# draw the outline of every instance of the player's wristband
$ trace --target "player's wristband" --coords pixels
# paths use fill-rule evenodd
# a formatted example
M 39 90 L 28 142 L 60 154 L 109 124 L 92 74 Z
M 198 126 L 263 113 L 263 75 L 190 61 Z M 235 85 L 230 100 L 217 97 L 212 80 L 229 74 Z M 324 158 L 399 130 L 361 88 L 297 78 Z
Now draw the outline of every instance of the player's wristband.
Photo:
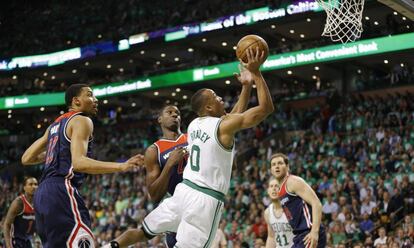
M 115 241 L 112 241 L 110 242 L 111 248 L 119 248 L 120 246 L 118 242 L 114 240 Z

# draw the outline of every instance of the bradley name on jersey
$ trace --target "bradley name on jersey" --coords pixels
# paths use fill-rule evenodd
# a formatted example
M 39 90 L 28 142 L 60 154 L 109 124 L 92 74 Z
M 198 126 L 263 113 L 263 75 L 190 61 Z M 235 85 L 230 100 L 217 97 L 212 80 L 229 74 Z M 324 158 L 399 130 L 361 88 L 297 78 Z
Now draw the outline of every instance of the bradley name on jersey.
M 201 140 L 204 144 L 209 138 L 210 140 L 210 136 L 206 133 L 203 131 L 199 129 L 198 130 L 194 130 L 190 135 L 191 140 L 194 141 L 196 139 L 198 139 Z

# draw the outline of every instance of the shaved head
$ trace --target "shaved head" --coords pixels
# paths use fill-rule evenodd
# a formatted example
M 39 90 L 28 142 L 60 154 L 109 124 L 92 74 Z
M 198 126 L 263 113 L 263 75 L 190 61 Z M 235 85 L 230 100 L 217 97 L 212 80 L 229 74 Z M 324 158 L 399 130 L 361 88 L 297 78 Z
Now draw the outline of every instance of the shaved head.
M 192 96 L 191 100 L 192 110 L 197 113 L 198 117 L 207 116 L 216 117 L 220 117 L 226 114 L 224 106 L 224 102 L 221 97 L 216 94 L 214 90 L 205 88 L 199 90 Z
M 201 89 L 200 89 L 196 92 L 193 95 L 191 99 L 191 106 L 193 111 L 195 112 L 199 115 L 205 103 L 208 99 L 208 98 L 205 93 L 208 89 L 207 88 L 203 88 Z

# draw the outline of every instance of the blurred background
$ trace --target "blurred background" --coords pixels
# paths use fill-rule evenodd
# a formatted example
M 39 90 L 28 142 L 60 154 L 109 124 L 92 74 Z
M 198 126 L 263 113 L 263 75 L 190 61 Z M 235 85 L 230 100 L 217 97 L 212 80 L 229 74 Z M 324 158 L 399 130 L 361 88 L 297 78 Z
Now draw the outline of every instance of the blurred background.
M 66 88 L 73 83 L 88 83 L 99 100 L 99 115 L 94 121 L 94 158 L 107 161 L 123 161 L 134 154 L 141 153 L 162 135 L 156 119 L 159 109 L 165 104 L 175 104 L 181 109 L 183 133 L 195 115 L 190 110 L 189 99 L 197 89 L 211 87 L 222 96 L 228 109 L 234 105 L 241 88 L 233 73 L 238 71 L 235 47 L 239 39 L 248 34 L 257 34 L 266 40 L 270 49 L 269 57 L 263 66 L 263 73 L 271 91 L 276 110 L 268 119 L 258 126 L 238 134 L 236 145 L 237 152 L 230 188 L 221 225 L 229 247 L 264 247 L 267 235 L 263 212 L 271 202 L 266 192 L 267 182 L 270 176 L 268 160 L 273 152 L 284 152 L 290 157 L 292 173 L 302 177 L 314 188 L 323 204 L 323 223 L 328 227 L 328 247 L 372 247 L 380 232 L 386 232 L 388 247 L 411 247 L 414 237 L 414 22 L 395 10 L 374 0 L 366 0 L 362 19 L 364 32 L 358 41 L 342 45 L 321 36 L 327 14 L 313 1 L 262 0 L 254 1 L 139 0 L 74 2 L 75 1 L 11 1 L 0 3 L 0 192 L 0 221 L 4 218 L 10 203 L 22 190 L 22 177 L 30 175 L 39 178 L 43 166 L 22 167 L 20 159 L 23 152 L 65 110 L 63 94 Z M 89 175 L 81 190 L 92 217 L 94 234 L 100 244 L 104 244 L 129 227 L 136 227 L 154 206 L 148 197 L 144 169 L 133 172 L 109 175 Z M 164 247 L 162 237 L 134 247 Z M 254 91 L 249 107 L 258 104 Z M 0 248 L 4 239 L 0 231 Z

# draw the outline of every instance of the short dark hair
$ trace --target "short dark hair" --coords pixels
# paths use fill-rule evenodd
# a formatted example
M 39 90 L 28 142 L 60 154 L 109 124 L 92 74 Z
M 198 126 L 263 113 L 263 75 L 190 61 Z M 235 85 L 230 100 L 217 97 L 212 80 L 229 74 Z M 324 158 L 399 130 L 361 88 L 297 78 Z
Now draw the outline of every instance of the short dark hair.
M 274 158 L 278 157 L 282 157 L 282 158 L 287 166 L 288 164 L 289 166 L 289 160 L 287 156 L 285 154 L 281 153 L 276 153 L 272 155 L 270 160 L 271 162 Z
M 191 107 L 194 112 L 198 114 L 199 114 L 200 111 L 205 101 L 206 96 L 205 98 L 204 92 L 208 89 L 207 88 L 204 88 L 200 89 L 196 92 L 193 95 L 191 99 Z
M 167 107 L 175 107 L 179 108 L 175 105 L 171 104 L 165 104 L 167 105 L 163 105 L 158 114 L 158 117 L 162 116 L 162 115 L 164 111 Z
M 71 106 L 73 97 L 79 96 L 80 92 L 81 92 L 82 88 L 89 87 L 89 85 L 85 84 L 72 84 L 66 89 L 65 96 L 65 102 L 67 107 L 69 107 Z
M 28 177 L 24 177 L 23 183 L 24 187 L 27 183 L 29 179 L 35 179 L 37 178 L 30 176 L 26 176 Z

